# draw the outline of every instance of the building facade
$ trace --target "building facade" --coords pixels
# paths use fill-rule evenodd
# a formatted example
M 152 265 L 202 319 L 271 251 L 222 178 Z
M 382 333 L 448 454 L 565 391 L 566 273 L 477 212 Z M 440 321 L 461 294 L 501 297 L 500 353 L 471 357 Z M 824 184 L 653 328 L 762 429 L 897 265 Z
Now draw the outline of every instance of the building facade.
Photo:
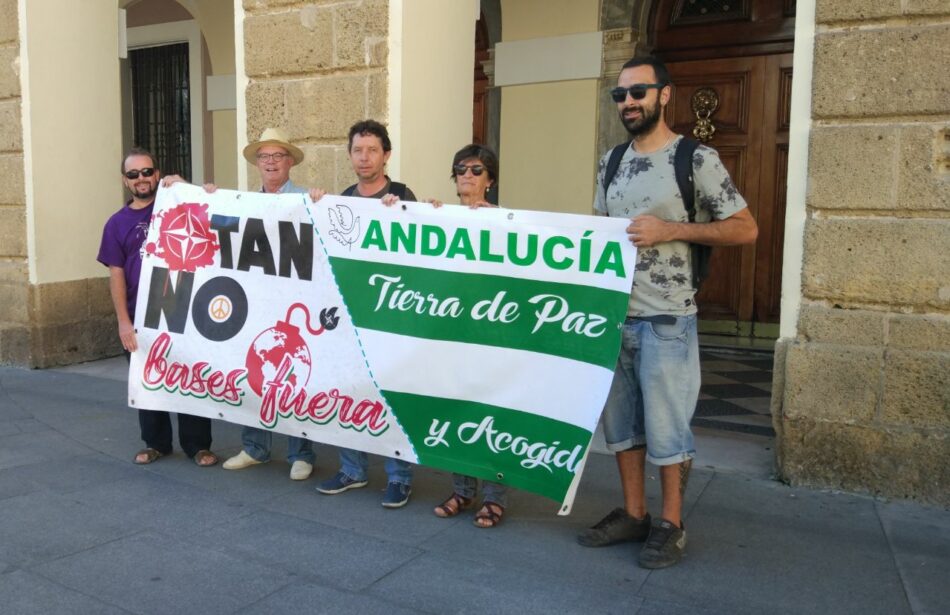
M 705 341 L 775 350 L 776 366 L 772 394 L 779 474 L 787 481 L 950 503 L 950 112 L 950 3 L 946 0 L 481 0 L 149 0 L 106 2 L 0 0 L 0 362 L 44 368 L 118 353 L 105 272 L 94 260 L 102 223 L 123 200 L 117 169 L 123 150 L 141 135 L 142 104 L 134 84 L 147 83 L 147 66 L 168 66 L 173 43 L 179 43 L 188 112 L 188 158 L 175 169 L 193 181 L 254 190 L 253 174 L 238 153 L 267 126 L 282 126 L 307 157 L 293 172 L 294 182 L 337 191 L 354 181 L 346 153 L 346 128 L 369 116 L 387 122 L 395 145 L 388 172 L 423 196 L 454 201 L 447 163 L 456 149 L 476 138 L 499 149 L 501 164 L 498 200 L 509 207 L 589 214 L 598 157 L 625 137 L 608 94 L 624 61 L 636 53 L 656 52 L 669 61 L 676 86 L 667 117 L 679 133 L 705 127 L 761 225 L 757 245 L 715 251 L 715 280 L 700 296 Z M 136 59 L 160 47 L 159 61 Z

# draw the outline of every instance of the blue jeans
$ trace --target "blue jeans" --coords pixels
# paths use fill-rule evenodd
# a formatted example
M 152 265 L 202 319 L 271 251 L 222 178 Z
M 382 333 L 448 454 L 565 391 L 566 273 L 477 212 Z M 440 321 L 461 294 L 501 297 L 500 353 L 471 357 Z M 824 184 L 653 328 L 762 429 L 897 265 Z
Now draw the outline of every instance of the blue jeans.
M 482 480 L 483 502 L 490 502 L 495 503 L 503 508 L 507 508 L 507 487 L 499 483 Z M 454 473 L 453 476 L 453 482 L 454 492 L 458 495 L 467 499 L 473 499 L 477 496 L 478 483 L 478 479 L 470 476 Z
M 264 462 L 269 461 L 272 445 L 273 433 L 269 431 L 251 427 L 243 427 L 242 432 L 242 443 L 245 452 L 257 461 Z M 291 463 L 300 460 L 313 464 L 315 459 L 312 442 L 302 438 L 288 436 L 288 450 L 287 461 Z
M 622 346 L 603 416 L 604 434 L 608 449 L 615 452 L 646 444 L 648 462 L 658 465 L 671 465 L 693 458 L 695 453 L 690 423 L 696 407 L 701 383 L 696 315 L 673 317 L 673 323 L 659 323 L 637 318 L 627 318 L 622 331 Z
M 363 481 L 367 480 L 368 456 L 365 452 L 349 449 L 340 449 L 341 472 L 352 480 Z M 412 464 L 403 460 L 392 458 L 387 458 L 385 464 L 385 470 L 388 477 L 388 482 L 410 485 L 412 478 Z

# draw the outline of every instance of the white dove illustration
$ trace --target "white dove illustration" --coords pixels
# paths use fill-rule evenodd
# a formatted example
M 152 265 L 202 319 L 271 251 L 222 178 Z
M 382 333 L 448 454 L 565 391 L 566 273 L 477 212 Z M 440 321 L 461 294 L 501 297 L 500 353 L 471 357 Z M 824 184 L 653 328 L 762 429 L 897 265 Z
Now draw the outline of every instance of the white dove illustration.
M 351 209 L 345 205 L 339 204 L 335 206 L 327 209 L 330 223 L 332 228 L 329 232 L 330 236 L 344 246 L 350 248 L 358 239 L 360 235 L 360 217 L 355 217 Z

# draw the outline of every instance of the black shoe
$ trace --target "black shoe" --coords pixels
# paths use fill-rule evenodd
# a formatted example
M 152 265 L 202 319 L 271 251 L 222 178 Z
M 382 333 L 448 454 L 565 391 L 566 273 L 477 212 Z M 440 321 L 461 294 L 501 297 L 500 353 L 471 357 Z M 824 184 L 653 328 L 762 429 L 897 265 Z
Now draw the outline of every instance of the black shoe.
M 598 547 L 611 545 L 627 541 L 634 541 L 639 542 L 645 540 L 650 532 L 651 518 L 648 513 L 643 519 L 637 519 L 628 514 L 623 508 L 616 508 L 594 526 L 581 532 L 577 537 L 577 542 L 583 546 L 592 547 Z
M 666 519 L 658 519 L 652 526 L 647 540 L 639 556 L 639 565 L 644 568 L 651 569 L 665 568 L 676 564 L 681 558 L 686 546 L 686 539 L 685 526 L 677 527 Z

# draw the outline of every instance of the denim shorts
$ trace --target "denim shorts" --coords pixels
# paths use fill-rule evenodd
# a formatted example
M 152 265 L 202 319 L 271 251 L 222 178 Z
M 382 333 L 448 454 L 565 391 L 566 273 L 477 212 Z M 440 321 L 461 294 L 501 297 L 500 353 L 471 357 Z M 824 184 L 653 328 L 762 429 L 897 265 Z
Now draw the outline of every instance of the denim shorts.
M 623 327 L 621 350 L 603 415 L 604 433 L 608 449 L 615 452 L 646 445 L 647 460 L 656 465 L 670 465 L 694 458 L 695 452 L 690 423 L 697 404 L 701 380 L 696 315 L 660 318 L 671 319 L 670 323 L 628 317 Z

